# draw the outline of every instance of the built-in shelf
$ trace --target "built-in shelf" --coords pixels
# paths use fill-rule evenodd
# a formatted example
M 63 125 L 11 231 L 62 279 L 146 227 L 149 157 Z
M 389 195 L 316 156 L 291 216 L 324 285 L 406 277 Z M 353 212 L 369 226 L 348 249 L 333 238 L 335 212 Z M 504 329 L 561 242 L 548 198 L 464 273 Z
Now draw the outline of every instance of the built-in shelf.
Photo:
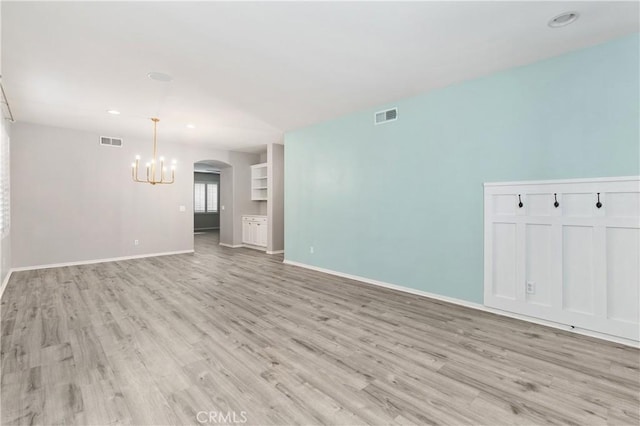
M 256 201 L 266 201 L 268 196 L 268 182 L 267 175 L 268 167 L 267 163 L 260 163 L 262 164 L 251 165 L 251 200 Z

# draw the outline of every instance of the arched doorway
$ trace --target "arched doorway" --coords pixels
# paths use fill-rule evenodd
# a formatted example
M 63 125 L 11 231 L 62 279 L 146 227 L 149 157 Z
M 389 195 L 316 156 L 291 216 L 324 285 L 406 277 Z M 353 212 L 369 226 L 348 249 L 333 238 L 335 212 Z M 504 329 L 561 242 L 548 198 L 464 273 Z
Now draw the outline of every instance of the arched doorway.
M 218 160 L 205 159 L 194 162 L 193 208 L 194 216 L 194 250 L 211 245 L 217 245 L 222 241 L 228 240 L 227 235 L 233 233 L 233 215 L 232 196 L 233 192 L 232 165 Z

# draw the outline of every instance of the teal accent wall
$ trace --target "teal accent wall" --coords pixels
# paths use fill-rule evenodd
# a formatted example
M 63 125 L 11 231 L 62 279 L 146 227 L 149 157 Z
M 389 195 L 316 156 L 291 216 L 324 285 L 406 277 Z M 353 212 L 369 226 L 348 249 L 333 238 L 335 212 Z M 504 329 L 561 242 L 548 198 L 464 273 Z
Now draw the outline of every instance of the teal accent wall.
M 477 303 L 483 301 L 483 182 L 640 175 L 640 57 L 640 34 L 635 34 L 608 43 L 448 87 L 386 105 L 380 106 L 285 134 L 285 259 Z M 397 105 L 399 120 L 374 127 L 373 112 Z

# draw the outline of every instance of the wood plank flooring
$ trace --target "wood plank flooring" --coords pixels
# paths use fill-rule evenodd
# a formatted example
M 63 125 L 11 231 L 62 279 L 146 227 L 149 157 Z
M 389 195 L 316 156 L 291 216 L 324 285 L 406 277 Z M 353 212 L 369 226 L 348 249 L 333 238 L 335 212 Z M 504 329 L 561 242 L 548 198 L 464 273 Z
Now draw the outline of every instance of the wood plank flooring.
M 216 234 L 195 235 L 197 253 L 14 273 L 1 302 L 1 424 L 155 425 L 244 423 L 250 425 L 378 425 L 397 424 L 500 425 L 505 424 L 640 425 L 640 353 L 635 349 L 282 264 L 282 256 L 270 256 L 251 250 L 218 247 Z

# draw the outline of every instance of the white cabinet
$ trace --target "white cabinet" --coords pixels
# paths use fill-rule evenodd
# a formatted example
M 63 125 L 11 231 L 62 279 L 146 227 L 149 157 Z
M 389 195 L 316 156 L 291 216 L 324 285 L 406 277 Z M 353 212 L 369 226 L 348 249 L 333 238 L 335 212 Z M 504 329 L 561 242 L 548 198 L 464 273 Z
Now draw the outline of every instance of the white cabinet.
M 638 341 L 640 337 L 640 177 L 610 178 L 485 184 L 484 204 L 485 232 L 485 260 L 484 303 L 491 307 Z
M 263 247 L 267 247 L 267 218 L 264 216 L 249 215 L 247 216 L 242 216 L 242 242 L 249 245 Z
M 268 167 L 267 163 L 260 163 L 262 164 L 251 165 L 251 200 L 256 201 L 266 201 L 268 197 Z

